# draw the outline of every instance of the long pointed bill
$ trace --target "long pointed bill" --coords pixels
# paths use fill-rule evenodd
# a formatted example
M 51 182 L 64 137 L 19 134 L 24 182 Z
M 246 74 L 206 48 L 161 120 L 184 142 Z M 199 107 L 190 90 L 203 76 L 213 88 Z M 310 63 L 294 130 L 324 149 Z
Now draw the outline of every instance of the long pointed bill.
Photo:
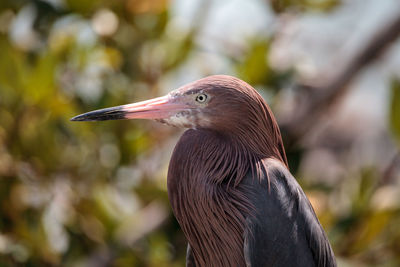
M 187 105 L 176 102 L 168 95 L 156 98 L 140 102 L 108 108 L 101 109 L 89 112 L 73 117 L 70 121 L 99 121 L 108 120 L 131 119 L 162 119 L 167 118 L 174 114 L 187 108 Z

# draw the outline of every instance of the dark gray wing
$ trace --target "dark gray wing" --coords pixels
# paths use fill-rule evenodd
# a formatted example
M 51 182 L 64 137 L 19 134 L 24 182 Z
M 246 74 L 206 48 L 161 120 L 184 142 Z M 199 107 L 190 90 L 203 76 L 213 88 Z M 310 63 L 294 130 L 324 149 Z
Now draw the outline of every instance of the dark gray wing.
M 336 266 L 335 258 L 331 247 L 324 231 L 318 220 L 310 203 L 298 183 L 282 163 L 273 159 L 264 160 L 268 174 L 269 182 L 265 174 L 260 181 L 248 174 L 243 182 L 249 198 L 255 209 L 255 213 L 247 217 L 247 223 L 244 235 L 245 242 L 244 247 L 244 253 L 247 266 L 276 266 L 280 267 L 291 266 L 304 267 L 320 266 Z
M 194 267 L 196 266 L 195 263 L 191 247 L 190 248 L 190 244 L 187 245 L 186 262 L 186 267 Z

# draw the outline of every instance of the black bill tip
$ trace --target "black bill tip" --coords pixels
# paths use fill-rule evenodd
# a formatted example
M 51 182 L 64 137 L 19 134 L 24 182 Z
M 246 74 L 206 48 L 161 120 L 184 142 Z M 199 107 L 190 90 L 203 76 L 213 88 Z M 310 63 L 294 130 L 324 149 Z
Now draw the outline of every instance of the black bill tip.
M 78 115 L 70 119 L 70 121 L 99 121 L 112 120 L 116 120 L 125 119 L 125 115 L 126 113 L 121 106 L 117 106 L 119 107 L 114 107 L 101 109 L 93 111 Z

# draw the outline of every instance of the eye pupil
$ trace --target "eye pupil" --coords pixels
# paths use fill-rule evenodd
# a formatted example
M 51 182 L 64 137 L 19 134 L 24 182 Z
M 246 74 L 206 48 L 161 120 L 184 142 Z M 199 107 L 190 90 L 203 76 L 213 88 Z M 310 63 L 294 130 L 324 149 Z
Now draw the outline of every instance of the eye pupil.
M 201 102 L 201 103 L 206 101 L 207 97 L 205 94 L 200 94 L 196 97 L 196 101 Z

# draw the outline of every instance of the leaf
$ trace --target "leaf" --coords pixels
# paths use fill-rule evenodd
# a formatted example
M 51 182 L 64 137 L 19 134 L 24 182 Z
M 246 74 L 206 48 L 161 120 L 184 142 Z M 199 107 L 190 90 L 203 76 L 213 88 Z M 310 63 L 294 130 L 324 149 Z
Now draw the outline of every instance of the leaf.
M 263 84 L 268 83 L 268 81 L 271 76 L 271 70 L 268 65 L 267 58 L 269 50 L 270 40 L 260 40 L 256 39 L 250 41 L 250 46 L 248 52 L 245 56 L 243 60 L 237 67 L 237 71 L 240 77 L 247 82 L 253 85 Z
M 391 88 L 391 100 L 389 118 L 390 127 L 394 137 L 399 145 L 400 147 L 400 81 L 395 79 L 392 83 Z

